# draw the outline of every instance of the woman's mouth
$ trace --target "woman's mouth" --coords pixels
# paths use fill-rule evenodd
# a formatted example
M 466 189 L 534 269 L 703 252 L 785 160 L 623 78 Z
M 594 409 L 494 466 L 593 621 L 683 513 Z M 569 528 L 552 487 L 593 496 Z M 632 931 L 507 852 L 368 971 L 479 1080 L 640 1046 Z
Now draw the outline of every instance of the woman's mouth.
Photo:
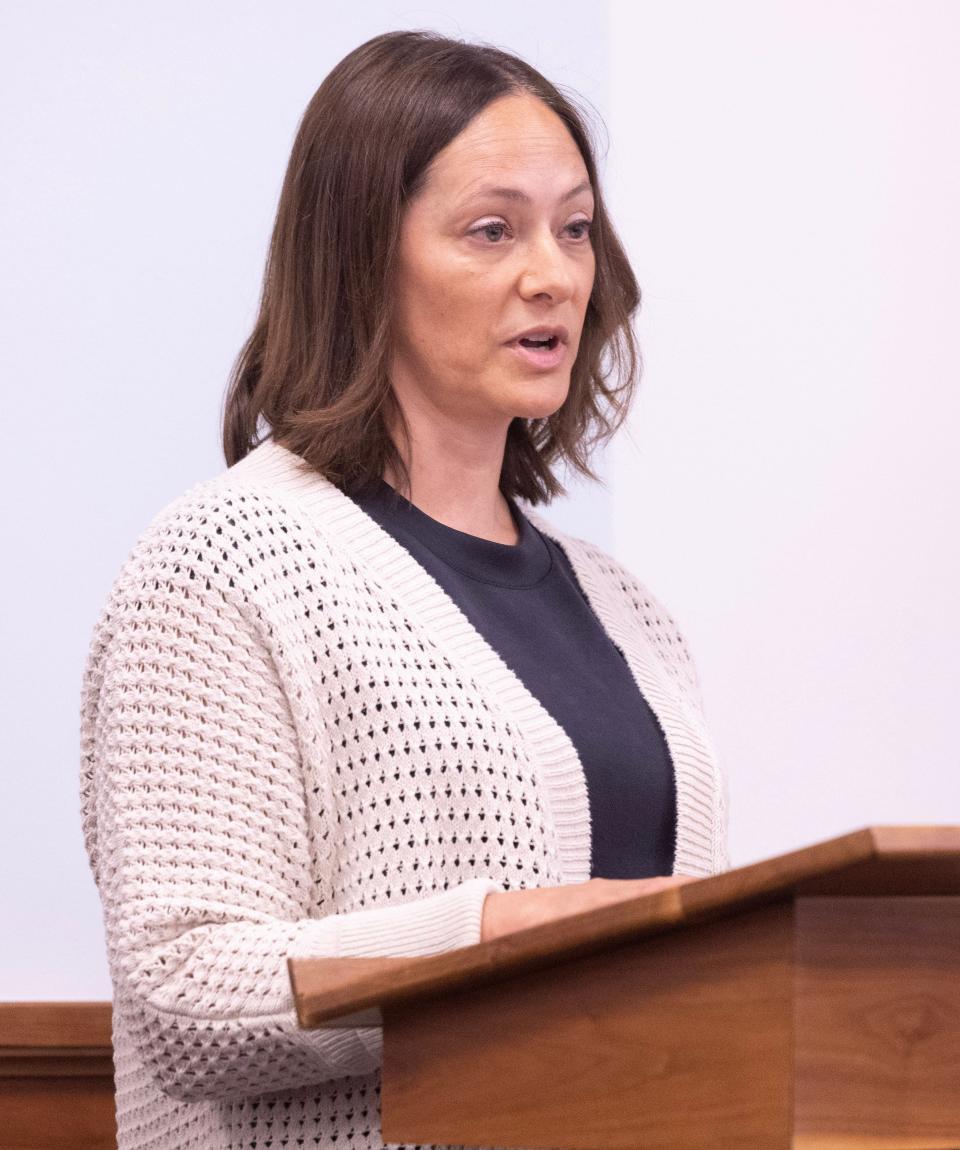
M 566 345 L 556 335 L 548 338 L 524 337 L 514 341 L 507 345 L 517 353 L 523 362 L 540 369 L 549 369 L 554 368 L 562 362 L 566 355 Z

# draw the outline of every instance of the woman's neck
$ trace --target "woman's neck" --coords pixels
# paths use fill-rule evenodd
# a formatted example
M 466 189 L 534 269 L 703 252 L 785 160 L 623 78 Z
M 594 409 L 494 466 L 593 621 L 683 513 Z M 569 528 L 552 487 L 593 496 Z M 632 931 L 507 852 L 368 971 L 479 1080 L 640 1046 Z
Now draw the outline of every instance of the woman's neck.
M 518 540 L 518 532 L 507 501 L 499 487 L 503 453 L 464 453 L 438 448 L 429 449 L 421 444 L 405 457 L 410 479 L 410 490 L 401 488 L 399 479 L 388 466 L 382 478 L 426 515 L 454 529 L 495 542 L 514 546 Z

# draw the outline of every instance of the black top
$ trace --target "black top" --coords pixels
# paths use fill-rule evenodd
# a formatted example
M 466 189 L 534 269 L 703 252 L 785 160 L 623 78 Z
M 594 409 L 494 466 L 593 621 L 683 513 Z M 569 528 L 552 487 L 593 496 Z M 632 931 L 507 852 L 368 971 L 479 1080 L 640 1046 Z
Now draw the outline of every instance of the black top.
M 510 509 L 520 534 L 517 545 L 506 545 L 458 531 L 426 515 L 381 479 L 376 490 L 353 496 L 355 502 L 410 553 L 442 587 L 491 646 L 571 738 L 581 760 L 588 788 L 592 828 L 591 877 L 634 878 L 670 874 L 673 868 L 676 826 L 675 776 L 665 739 L 623 656 L 602 627 L 579 584 L 562 547 L 539 531 L 510 500 Z

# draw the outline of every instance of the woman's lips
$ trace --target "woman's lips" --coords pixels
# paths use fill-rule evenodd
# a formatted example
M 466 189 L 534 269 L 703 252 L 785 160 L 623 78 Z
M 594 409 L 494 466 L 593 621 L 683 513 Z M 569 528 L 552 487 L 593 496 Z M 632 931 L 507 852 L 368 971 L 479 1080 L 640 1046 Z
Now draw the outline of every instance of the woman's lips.
M 547 370 L 557 367 L 564 361 L 567 351 L 567 345 L 557 338 L 552 346 L 546 345 L 539 347 L 534 347 L 524 344 L 519 341 L 513 341 L 505 346 L 517 353 L 523 362 L 541 370 Z

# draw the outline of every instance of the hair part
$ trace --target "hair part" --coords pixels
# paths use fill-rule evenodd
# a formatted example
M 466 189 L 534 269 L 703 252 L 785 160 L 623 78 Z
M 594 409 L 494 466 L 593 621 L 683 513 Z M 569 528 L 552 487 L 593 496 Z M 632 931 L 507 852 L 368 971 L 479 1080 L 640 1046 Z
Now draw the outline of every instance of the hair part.
M 597 268 L 567 398 L 558 410 L 546 418 L 515 418 L 508 427 L 500 484 L 503 495 L 538 505 L 565 491 L 554 471 L 560 462 L 597 481 L 588 461 L 594 447 L 610 438 L 625 417 L 643 366 L 631 320 L 640 303 L 640 289 L 602 201 L 587 117 L 570 98 L 521 58 L 493 46 L 453 40 L 432 31 L 399 31 L 375 36 L 345 56 L 321 83 L 300 120 L 283 184 L 269 248 L 256 323 L 233 366 L 222 412 L 223 451 L 229 467 L 271 435 L 347 493 L 375 484 L 388 466 L 405 489 L 410 477 L 389 428 L 394 427 L 409 442 L 407 426 L 389 380 L 396 258 L 404 206 L 422 186 L 432 160 L 481 111 L 499 97 L 526 92 L 540 99 L 561 118 L 579 149 L 594 189 L 593 244 Z

